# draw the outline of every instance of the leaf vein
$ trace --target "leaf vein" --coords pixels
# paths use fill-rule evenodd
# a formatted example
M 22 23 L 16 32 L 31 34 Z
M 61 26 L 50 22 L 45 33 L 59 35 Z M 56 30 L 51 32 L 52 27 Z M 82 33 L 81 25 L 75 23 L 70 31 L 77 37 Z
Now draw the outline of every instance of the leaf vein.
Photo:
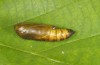
M 98 35 L 92 35 L 86 38 L 78 39 L 67 42 L 67 45 L 68 44 L 74 42 L 75 42 L 86 39 L 91 38 L 97 36 L 99 36 L 100 34 L 96 34 Z M 42 51 L 41 51 L 37 53 L 45 52 L 49 50 L 51 50 L 58 47 L 65 45 L 66 43 L 63 43 L 63 44 L 52 47 L 53 48 L 46 49 Z

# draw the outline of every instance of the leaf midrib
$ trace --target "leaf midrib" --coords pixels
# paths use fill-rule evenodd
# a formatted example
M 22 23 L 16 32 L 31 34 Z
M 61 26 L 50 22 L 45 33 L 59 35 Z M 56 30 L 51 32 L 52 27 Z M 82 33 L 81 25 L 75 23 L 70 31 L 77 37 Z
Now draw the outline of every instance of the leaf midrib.
M 0 44 L 0 46 L 1 46 L 12 49 L 18 51 L 29 54 L 36 56 L 41 57 L 45 59 L 50 60 L 54 62 L 61 63 L 65 63 L 62 61 L 58 60 L 51 58 L 50 58 L 46 56 L 45 56 L 35 53 L 24 50 L 23 50 L 9 46 L 3 44 Z M 4 42 L 2 42 L 0 41 L 2 43 Z
M 44 58 L 45 59 L 50 60 L 57 63 L 66 64 L 65 62 L 55 59 L 45 56 L 38 54 L 41 52 L 36 53 L 31 52 L 24 50 L 22 50 L 17 48 L 13 48 L 13 47 L 2 44 L 0 44 L 0 46 L 1 46 L 12 49 L 18 51 L 22 52 L 33 55 Z M 81 39 L 72 41 L 68 43 L 76 42 L 82 40 L 88 39 L 93 37 L 100 36 L 100 34 L 92 36 L 85 38 Z M 56 46 L 46 50 L 40 51 L 43 52 L 50 50 L 51 50 L 60 46 L 62 46 L 66 44 L 65 42 L 64 44 Z M 1 43 L 5 43 L 1 41 L 0 41 Z

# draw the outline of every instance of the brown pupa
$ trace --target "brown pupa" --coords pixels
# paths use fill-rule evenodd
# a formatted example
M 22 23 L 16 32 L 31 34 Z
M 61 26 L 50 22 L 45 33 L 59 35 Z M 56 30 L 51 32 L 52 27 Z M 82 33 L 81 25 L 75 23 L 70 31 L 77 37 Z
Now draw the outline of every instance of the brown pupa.
M 46 41 L 58 41 L 63 40 L 68 38 L 74 34 L 74 31 L 70 29 L 64 29 L 58 28 L 54 26 L 42 24 L 38 24 L 28 23 L 22 22 L 24 23 L 19 23 L 15 25 L 15 30 L 17 34 L 21 37 L 25 39 L 38 40 L 39 40 L 43 41 L 41 40 Z

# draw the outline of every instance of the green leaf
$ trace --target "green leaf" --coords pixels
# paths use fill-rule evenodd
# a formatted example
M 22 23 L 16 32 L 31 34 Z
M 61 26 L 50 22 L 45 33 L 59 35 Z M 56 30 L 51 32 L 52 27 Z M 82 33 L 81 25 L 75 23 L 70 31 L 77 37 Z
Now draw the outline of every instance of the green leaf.
M 100 65 L 100 22 L 100 3 L 99 5 L 100 1 L 98 0 L 0 0 L 0 65 Z M 15 33 L 14 26 L 15 24 L 21 22 L 25 22 L 23 21 L 35 23 L 40 23 L 44 24 L 53 25 L 63 28 L 68 28 L 73 29 L 76 33 L 71 37 L 70 38 L 63 41 L 53 42 L 42 41 L 29 40 L 25 40 L 21 38 Z

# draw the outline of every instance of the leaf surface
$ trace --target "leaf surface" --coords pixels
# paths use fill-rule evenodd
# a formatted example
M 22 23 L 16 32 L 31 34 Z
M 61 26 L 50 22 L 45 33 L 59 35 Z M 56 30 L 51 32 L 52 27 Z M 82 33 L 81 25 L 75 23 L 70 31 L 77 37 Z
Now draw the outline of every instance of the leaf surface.
M 1 0 L 0 3 L 0 45 L 0 65 L 34 65 L 32 64 L 39 65 L 81 65 L 100 65 L 100 43 L 100 20 L 100 12 L 100 1 L 98 0 L 56 0 Z M 21 22 L 25 22 L 39 23 L 43 24 L 54 25 L 63 28 L 69 28 L 74 30 L 75 32 L 75 34 L 71 37 L 70 38 L 63 41 L 56 42 L 52 42 L 29 40 L 25 40 L 21 38 L 15 33 L 14 26 L 15 24 Z

